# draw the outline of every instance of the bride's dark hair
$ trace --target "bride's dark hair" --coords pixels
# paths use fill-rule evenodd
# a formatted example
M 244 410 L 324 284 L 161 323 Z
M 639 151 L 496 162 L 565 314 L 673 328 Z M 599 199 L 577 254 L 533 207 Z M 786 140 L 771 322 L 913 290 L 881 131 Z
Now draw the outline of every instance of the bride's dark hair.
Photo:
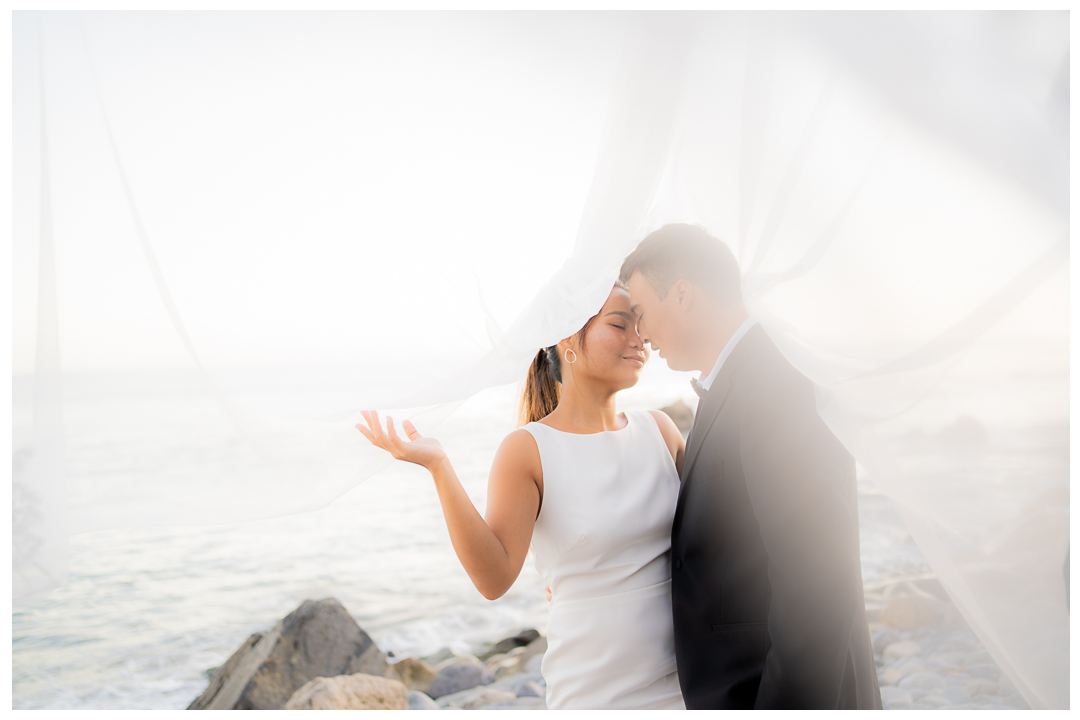
M 537 421 L 551 413 L 558 405 L 561 387 L 561 359 L 557 345 L 539 350 L 532 363 L 527 374 L 519 407 L 519 419 L 521 425 Z M 585 352 L 585 334 L 597 316 L 593 315 L 575 336 L 578 352 Z

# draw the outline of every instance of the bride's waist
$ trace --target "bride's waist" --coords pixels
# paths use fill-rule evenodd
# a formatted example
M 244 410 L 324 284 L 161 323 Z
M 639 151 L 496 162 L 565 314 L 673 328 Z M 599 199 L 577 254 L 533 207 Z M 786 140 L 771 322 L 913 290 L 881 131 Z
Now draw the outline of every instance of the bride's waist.
M 550 613 L 556 614 L 560 611 L 596 607 L 611 608 L 613 612 L 621 605 L 647 602 L 654 598 L 663 598 L 670 604 L 670 589 L 671 581 L 669 577 L 658 582 L 646 585 L 640 583 L 625 583 L 588 587 L 582 587 L 564 583 L 557 587 L 553 593 Z

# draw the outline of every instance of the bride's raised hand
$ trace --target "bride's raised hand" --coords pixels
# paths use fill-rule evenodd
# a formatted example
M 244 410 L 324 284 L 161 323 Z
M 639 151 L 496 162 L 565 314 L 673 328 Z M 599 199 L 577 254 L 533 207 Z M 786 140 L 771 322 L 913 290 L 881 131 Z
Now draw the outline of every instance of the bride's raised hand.
M 404 440 L 397 435 L 392 417 L 387 417 L 387 427 L 384 432 L 377 411 L 362 411 L 367 426 L 358 423 L 355 427 L 373 444 L 389 452 L 395 458 L 420 465 L 433 472 L 446 458 L 446 453 L 438 440 L 421 436 L 411 421 L 405 420 L 402 427 L 408 439 Z

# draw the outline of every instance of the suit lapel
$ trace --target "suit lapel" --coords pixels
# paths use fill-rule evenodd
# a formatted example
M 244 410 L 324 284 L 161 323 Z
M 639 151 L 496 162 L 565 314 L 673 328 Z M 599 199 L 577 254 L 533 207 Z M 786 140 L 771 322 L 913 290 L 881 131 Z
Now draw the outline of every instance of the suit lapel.
M 723 405 L 731 388 L 730 378 L 722 371 L 714 381 L 710 389 L 700 401 L 698 411 L 695 416 L 683 465 L 681 479 L 684 483 L 700 450 L 705 436 Z
M 690 435 L 690 441 L 684 462 L 681 480 L 684 485 L 689 476 L 695 461 L 714 421 L 728 398 L 732 385 L 732 376 L 754 352 L 764 331 L 759 325 L 755 325 L 741 340 L 727 359 L 704 398 L 699 401 L 699 406 Z

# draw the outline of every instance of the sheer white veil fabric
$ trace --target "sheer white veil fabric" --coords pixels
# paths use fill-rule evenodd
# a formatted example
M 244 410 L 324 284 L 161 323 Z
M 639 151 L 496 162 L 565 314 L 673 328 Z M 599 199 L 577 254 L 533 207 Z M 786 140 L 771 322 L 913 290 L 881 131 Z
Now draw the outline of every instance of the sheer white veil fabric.
M 606 299 L 624 256 L 650 231 L 668 222 L 694 222 L 732 246 L 742 265 L 745 302 L 779 347 L 819 387 L 819 410 L 877 488 L 893 499 L 913 537 L 963 615 L 1033 707 L 1069 707 L 1069 625 L 1063 569 L 1069 542 L 1068 431 L 1068 13 L 688 14 L 46 14 L 14 14 L 13 583 L 16 600 L 64 582 L 68 533 L 132 525 L 225 523 L 322 507 L 389 463 L 351 428 L 356 410 L 397 408 L 426 432 L 481 389 L 520 381 L 537 350 L 575 332 Z M 185 461 L 161 468 L 162 452 Z M 160 393 L 162 376 L 181 393 Z

